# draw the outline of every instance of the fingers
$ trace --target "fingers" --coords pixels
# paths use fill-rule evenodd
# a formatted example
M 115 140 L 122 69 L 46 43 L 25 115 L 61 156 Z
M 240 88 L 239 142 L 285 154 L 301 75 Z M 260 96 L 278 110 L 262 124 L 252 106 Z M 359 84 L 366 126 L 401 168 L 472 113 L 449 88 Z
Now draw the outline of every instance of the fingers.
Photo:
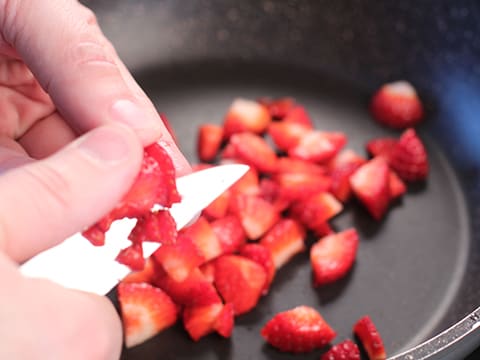
M 3 344 L 0 348 L 0 359 L 7 359 L 80 359 L 102 360 L 107 359 L 119 359 L 121 348 L 122 336 L 120 319 L 112 305 L 107 298 L 65 289 L 46 280 L 32 279 L 25 278 L 20 275 L 15 265 L 0 254 L 0 268 L 2 287 L 9 290 L 4 291 L 0 297 L 0 317 L 2 321 L 0 328 L 0 335 Z
M 175 159 L 181 163 L 178 167 L 185 167 L 186 161 L 177 148 L 161 121 L 153 105 L 124 69 L 122 64 L 110 43 L 105 38 L 98 27 L 92 12 L 73 0 L 26 1 L 12 0 L 5 3 L 8 8 L 0 13 L 4 18 L 0 24 L 4 24 L 3 33 L 5 40 L 14 47 L 52 98 L 63 117 L 68 120 L 75 131 L 83 132 L 104 123 L 115 121 L 126 124 L 134 129 L 145 146 L 160 138 L 176 154 Z
M 129 188 L 138 172 L 143 154 L 142 147 L 134 133 L 125 126 L 110 124 L 93 130 L 50 157 L 6 172 L 0 179 L 0 247 L 13 259 L 20 262 L 47 248 L 52 246 L 76 232 L 92 224 L 114 207 Z

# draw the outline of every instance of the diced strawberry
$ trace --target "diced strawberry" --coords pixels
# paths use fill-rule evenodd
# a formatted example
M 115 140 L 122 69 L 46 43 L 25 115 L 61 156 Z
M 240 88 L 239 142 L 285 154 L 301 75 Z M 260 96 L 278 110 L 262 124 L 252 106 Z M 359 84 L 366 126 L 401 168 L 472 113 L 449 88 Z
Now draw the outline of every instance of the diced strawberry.
M 320 360 L 361 360 L 360 353 L 358 346 L 351 340 L 347 339 L 335 345 L 331 348 L 325 353 L 321 356 Z
M 218 153 L 223 139 L 223 129 L 221 126 L 214 124 L 204 124 L 199 127 L 198 131 L 197 146 L 197 151 L 199 159 L 204 162 L 208 162 L 214 160 Z
M 257 99 L 257 102 L 267 108 L 269 112 L 271 117 L 276 120 L 280 120 L 284 118 L 287 114 L 295 105 L 295 100 L 291 98 L 287 97 L 273 99 L 267 98 L 263 98 Z
M 225 217 L 228 211 L 231 195 L 230 189 L 227 189 L 205 208 L 204 208 L 202 213 L 206 218 L 210 220 L 219 219 Z
M 353 331 L 354 333 L 362 343 L 363 347 L 367 353 L 370 360 L 382 360 L 386 359 L 386 353 L 382 338 L 371 318 L 367 315 L 360 319 L 354 324 Z
M 328 222 L 319 222 L 315 224 L 314 224 L 310 230 L 318 237 L 321 237 L 329 235 L 334 233 L 334 231 Z
M 254 261 L 263 267 L 265 271 L 266 275 L 266 281 L 261 295 L 266 295 L 275 276 L 276 269 L 272 254 L 269 248 L 263 245 L 254 243 L 245 245 L 240 251 L 240 255 Z
M 145 264 L 145 260 L 143 256 L 143 249 L 141 244 L 134 243 L 120 251 L 115 260 L 120 263 L 129 267 L 133 271 L 140 271 L 144 269 Z
M 145 283 L 120 283 L 117 288 L 124 329 L 125 342 L 127 349 L 139 344 L 154 336 L 177 321 L 178 307 L 165 292 L 160 289 Z
M 292 122 L 281 122 L 274 122 L 269 125 L 268 129 L 268 133 L 277 148 L 282 151 L 286 152 L 290 149 L 297 145 L 302 137 L 306 134 L 312 130 L 304 125 Z
M 389 177 L 390 170 L 384 158 L 380 157 L 376 157 L 369 161 L 358 169 L 350 178 L 350 182 L 352 189 L 356 196 L 363 204 L 374 219 L 378 220 L 382 219 L 388 208 L 391 198 L 390 194 Z
M 397 82 L 388 83 L 382 86 L 374 95 L 371 100 L 370 106 L 370 110 L 375 119 L 381 124 L 398 129 L 403 129 L 415 126 L 423 119 L 424 113 L 423 106 L 413 86 L 408 81 L 395 81 Z
M 389 161 L 391 152 L 399 140 L 389 137 L 382 137 L 380 138 L 376 138 L 371 140 L 366 144 L 366 148 L 369 154 L 373 157 L 381 156 L 385 158 L 387 162 Z
M 217 320 L 221 314 L 224 307 L 221 302 L 203 306 L 186 307 L 183 312 L 183 320 L 185 329 L 193 340 L 196 341 L 214 331 Z
M 176 223 L 168 210 L 160 210 L 153 212 L 146 212 L 143 216 L 139 217 L 135 226 L 132 230 L 128 238 L 134 243 L 140 244 L 145 241 L 158 242 L 162 244 L 173 244 L 176 242 L 177 234 Z
M 232 255 L 223 255 L 215 260 L 215 285 L 218 291 L 226 303 L 232 303 L 235 315 L 240 315 L 249 311 L 255 307 L 262 293 L 266 280 L 267 276 L 263 267 L 255 262 L 242 256 Z
M 234 311 L 233 304 L 229 303 L 224 305 L 213 326 L 216 332 L 220 335 L 226 338 L 230 338 L 233 330 L 234 324 Z
M 347 272 L 351 269 L 355 260 L 359 241 L 357 233 L 355 229 L 349 229 L 339 233 L 333 234 L 322 238 L 313 245 L 310 250 L 310 259 L 314 277 L 314 285 L 318 286 L 332 283 L 345 276 Z
M 322 224 L 329 220 L 338 214 L 343 210 L 343 206 L 333 195 L 328 192 L 319 192 L 303 199 L 292 204 L 290 211 L 291 216 L 298 220 L 308 228 L 313 230 L 318 224 Z
M 231 212 L 238 217 L 246 234 L 249 239 L 254 240 L 259 238 L 275 224 L 280 219 L 280 214 L 273 205 L 259 196 L 251 195 L 238 194 L 232 198 L 232 201 L 230 205 Z
M 155 286 L 157 286 L 163 290 L 179 305 L 191 307 L 205 306 L 221 302 L 221 300 L 213 284 L 203 274 L 199 269 L 194 269 L 183 281 L 176 281 L 165 272 L 163 270 L 159 269 L 156 273 L 153 281 Z
M 277 314 L 261 329 L 261 334 L 268 343 L 282 352 L 303 353 L 309 352 L 325 346 L 335 338 L 336 333 L 315 309 L 307 306 L 299 306 L 292 309 Z
M 298 159 L 286 157 L 280 157 L 277 162 L 277 166 L 276 173 L 298 173 L 318 175 L 324 175 L 328 172 L 326 168 L 318 164 L 313 163 L 309 161 Z
M 263 133 L 266 129 L 271 121 L 271 118 L 269 112 L 266 107 L 254 101 L 245 99 L 238 98 L 233 101 L 225 116 L 223 125 L 224 129 L 224 136 L 228 138 L 237 133 L 248 132 L 259 134 Z
M 309 197 L 316 193 L 330 189 L 332 181 L 330 177 L 326 175 L 303 172 L 282 172 L 284 173 L 273 174 L 272 179 L 279 184 L 283 191 L 284 196 L 290 201 L 300 200 L 304 198 Z
M 105 243 L 105 234 L 106 230 L 103 229 L 96 224 L 93 224 L 93 225 L 82 232 L 82 235 L 91 242 L 92 245 L 97 246 L 103 246 Z
M 121 282 L 128 283 L 152 283 L 155 275 L 156 269 L 154 262 L 152 258 L 148 258 L 145 262 L 144 268 L 140 271 L 136 271 L 132 272 L 125 277 Z
M 345 145 L 347 140 L 345 134 L 338 132 L 332 132 L 310 131 L 301 137 L 297 145 L 293 147 L 288 151 L 288 155 L 294 158 L 296 158 L 319 163 L 326 162 L 332 159 L 341 149 Z
M 330 172 L 334 171 L 335 169 L 340 168 L 347 166 L 357 167 L 357 168 L 366 163 L 367 160 L 362 156 L 357 153 L 351 149 L 345 149 L 338 153 L 328 164 L 328 168 Z
M 288 195 L 286 191 L 275 181 L 269 178 L 264 178 L 260 181 L 259 188 L 259 196 L 272 204 L 277 211 L 281 212 L 287 209 L 290 204 L 291 199 Z
M 208 261 L 218 256 L 222 253 L 222 249 L 220 241 L 215 233 L 212 228 L 209 222 L 201 215 L 195 222 L 187 227 L 183 228 L 180 233 L 188 237 L 190 237 L 198 249 L 200 254 L 204 257 L 204 261 Z
M 177 241 L 175 244 L 162 245 L 153 255 L 154 258 L 171 277 L 177 281 L 182 281 L 187 278 L 192 271 L 205 261 L 205 259 L 200 251 L 190 236 L 183 234 L 179 234 Z
M 288 262 L 293 256 L 305 250 L 305 238 L 306 234 L 303 226 L 295 220 L 287 218 L 284 218 L 277 222 L 260 240 L 260 244 L 268 248 L 271 252 L 275 266 L 278 269 Z
M 211 226 L 218 239 L 219 239 L 222 251 L 223 254 L 227 254 L 237 252 L 245 243 L 247 239 L 245 232 L 241 223 L 237 216 L 233 215 L 228 215 L 224 217 L 211 222 Z
M 232 146 L 234 154 L 234 156 L 228 156 L 225 150 L 222 154 L 224 158 L 232 158 L 237 159 L 255 168 L 261 172 L 269 173 L 274 171 L 276 166 L 277 156 L 275 152 L 261 136 L 255 134 L 245 132 L 232 135 L 228 146 Z
M 229 188 L 232 193 L 238 193 L 254 195 L 258 194 L 259 190 L 259 176 L 258 172 L 254 167 L 250 167 L 248 171 L 236 182 Z
M 214 278 L 215 270 L 214 261 L 210 261 L 205 263 L 204 263 L 199 266 L 199 269 L 203 275 L 206 280 L 212 283 L 214 282 Z
M 396 145 L 391 152 L 389 164 L 394 171 L 398 174 L 401 179 L 408 182 L 421 181 L 427 178 L 429 170 L 429 166 L 427 153 L 423 143 L 416 133 L 414 129 L 407 129 L 401 136 Z
M 288 111 L 283 120 L 284 122 L 300 124 L 305 126 L 313 130 L 313 126 L 311 118 L 304 107 L 299 105 L 297 105 Z
M 390 171 L 389 176 L 389 183 L 390 195 L 392 200 L 396 199 L 402 196 L 406 192 L 407 188 L 405 184 L 394 171 Z
M 171 136 L 175 143 L 178 143 L 178 139 L 175 132 L 173 127 L 171 124 L 171 123 L 165 113 L 160 113 L 159 116 L 168 132 Z
M 339 200 L 345 203 L 350 198 L 351 192 L 350 182 L 349 178 L 356 170 L 366 162 L 366 159 L 359 155 L 354 151 L 350 149 L 346 149 L 333 158 L 328 164 L 330 177 L 331 177 L 331 183 L 330 192 Z

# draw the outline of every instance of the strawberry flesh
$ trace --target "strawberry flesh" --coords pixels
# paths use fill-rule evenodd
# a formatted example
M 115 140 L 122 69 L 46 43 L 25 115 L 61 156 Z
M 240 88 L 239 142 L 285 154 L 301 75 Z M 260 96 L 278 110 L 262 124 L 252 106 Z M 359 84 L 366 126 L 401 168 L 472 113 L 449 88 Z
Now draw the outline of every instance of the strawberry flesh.
M 331 348 L 325 353 L 321 356 L 320 360 L 361 360 L 360 353 L 358 346 L 351 340 L 347 339 L 335 345 Z
M 377 329 L 370 317 L 367 315 L 360 319 L 354 324 L 353 329 L 354 334 L 357 336 L 364 348 L 367 353 L 370 360 L 382 360 L 386 359 L 386 353 L 383 341 L 380 334 Z

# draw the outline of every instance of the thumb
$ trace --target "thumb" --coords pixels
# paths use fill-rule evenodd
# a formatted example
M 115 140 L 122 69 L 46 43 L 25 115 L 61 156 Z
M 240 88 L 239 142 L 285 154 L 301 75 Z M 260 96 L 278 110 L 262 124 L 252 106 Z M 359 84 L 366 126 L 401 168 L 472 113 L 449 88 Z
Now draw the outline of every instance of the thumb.
M 20 262 L 57 243 L 94 222 L 114 207 L 129 188 L 139 170 L 143 154 L 142 147 L 134 133 L 124 126 L 111 124 L 97 128 L 81 137 L 51 157 L 10 170 L 0 177 L 0 245 L 11 258 Z

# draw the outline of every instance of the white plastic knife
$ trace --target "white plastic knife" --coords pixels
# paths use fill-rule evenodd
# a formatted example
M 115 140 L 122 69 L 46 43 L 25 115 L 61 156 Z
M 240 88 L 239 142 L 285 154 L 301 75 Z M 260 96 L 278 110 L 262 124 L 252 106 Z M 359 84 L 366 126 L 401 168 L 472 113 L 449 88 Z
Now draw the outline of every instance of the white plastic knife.
M 106 234 L 105 246 L 95 247 L 79 233 L 75 234 L 58 245 L 43 252 L 30 259 L 21 266 L 21 271 L 25 276 L 48 279 L 65 287 L 105 295 L 122 279 L 130 273 L 130 269 L 115 260 L 120 250 L 130 245 L 130 241 L 127 238 L 135 223 L 133 219 L 122 219 L 114 222 L 111 228 Z M 170 210 L 179 230 L 185 226 L 207 206 L 240 178 L 248 171 L 248 166 L 239 164 L 229 164 L 210 168 L 178 178 L 176 182 L 178 190 L 182 198 L 181 202 L 173 205 Z M 161 246 L 152 242 L 144 242 L 143 247 L 145 259 Z

